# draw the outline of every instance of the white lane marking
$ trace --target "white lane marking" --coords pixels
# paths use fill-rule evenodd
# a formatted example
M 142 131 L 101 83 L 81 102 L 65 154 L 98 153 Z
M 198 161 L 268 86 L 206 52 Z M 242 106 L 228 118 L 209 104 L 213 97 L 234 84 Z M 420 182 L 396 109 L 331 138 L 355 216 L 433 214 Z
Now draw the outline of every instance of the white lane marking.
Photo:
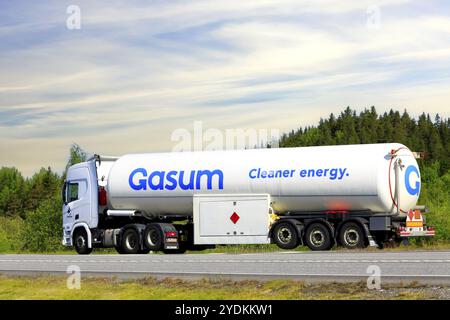
M 10 262 L 19 263 L 98 263 L 131 263 L 135 264 L 160 263 L 291 263 L 299 263 L 297 264 L 306 263 L 449 263 L 450 259 L 445 260 L 439 259 L 430 259 L 420 260 L 416 259 L 412 260 L 407 259 L 395 260 L 384 259 L 376 260 L 362 259 L 364 260 L 336 259 L 330 260 L 316 259 L 294 260 L 286 260 L 250 259 L 185 259 L 187 260 L 180 259 L 176 260 L 166 259 L 133 260 L 64 260 L 56 259 L 58 260 L 40 259 L 0 259 L 0 263 L 12 263 Z

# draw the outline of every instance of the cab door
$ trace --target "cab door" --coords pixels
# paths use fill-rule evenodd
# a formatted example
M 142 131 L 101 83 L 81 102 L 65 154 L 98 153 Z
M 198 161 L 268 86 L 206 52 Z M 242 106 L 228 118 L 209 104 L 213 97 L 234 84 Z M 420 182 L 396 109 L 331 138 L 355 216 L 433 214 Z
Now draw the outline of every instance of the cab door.
M 91 210 L 92 196 L 89 167 L 85 166 L 75 166 L 70 168 L 69 168 L 64 186 L 63 196 L 64 200 L 63 211 L 63 218 L 64 230 L 70 229 L 71 231 L 73 225 L 80 222 L 86 222 L 90 227 L 92 214 Z

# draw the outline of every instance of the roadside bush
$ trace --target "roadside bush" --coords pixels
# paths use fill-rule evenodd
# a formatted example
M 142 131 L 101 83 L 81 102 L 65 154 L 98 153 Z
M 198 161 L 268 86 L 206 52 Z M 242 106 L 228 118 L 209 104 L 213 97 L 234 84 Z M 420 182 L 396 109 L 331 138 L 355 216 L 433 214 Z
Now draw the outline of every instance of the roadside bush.
M 427 218 L 427 224 L 435 227 L 436 231 L 436 235 L 435 240 L 450 240 L 450 171 L 439 177 L 437 173 L 439 169 L 439 166 L 432 166 L 424 170 L 423 179 L 423 184 L 419 204 L 424 204 L 429 207 L 430 211 L 426 216 Z
M 23 246 L 23 241 L 20 235 L 22 230 L 24 226 L 24 221 L 20 218 L 14 218 L 0 217 L 0 253 L 11 252 L 17 252 L 21 250 Z
M 23 230 L 22 228 L 21 236 L 23 240 L 23 249 L 26 251 L 37 252 L 65 250 L 61 243 L 62 237 L 62 218 L 61 209 L 62 205 L 60 200 L 54 199 L 50 199 L 42 202 L 36 210 L 27 213 Z

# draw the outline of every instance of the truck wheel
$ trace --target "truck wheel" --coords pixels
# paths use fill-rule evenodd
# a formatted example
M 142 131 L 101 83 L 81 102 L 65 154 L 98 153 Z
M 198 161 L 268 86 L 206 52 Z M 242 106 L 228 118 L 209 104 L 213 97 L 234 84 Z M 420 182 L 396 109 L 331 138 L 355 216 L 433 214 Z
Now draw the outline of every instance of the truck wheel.
M 361 227 L 358 223 L 352 222 L 348 222 L 343 225 L 340 229 L 339 234 L 339 241 L 342 246 L 349 249 L 362 248 L 366 247 L 366 243 L 364 233 Z
M 75 233 L 74 237 L 73 238 L 74 247 L 78 254 L 89 254 L 92 252 L 93 248 L 89 248 L 88 245 L 88 237 L 86 231 L 83 229 L 78 229 Z
M 144 243 L 146 247 L 147 248 L 153 251 L 158 251 L 162 249 L 163 245 L 163 234 L 160 228 L 159 229 L 156 225 L 150 224 L 145 228 L 144 235 Z
M 122 236 L 121 245 L 121 251 L 125 254 L 136 254 L 139 252 L 140 248 L 140 239 L 139 235 L 135 229 L 131 228 L 127 228 L 124 232 Z
M 324 250 L 330 250 L 333 244 L 331 237 L 331 234 L 329 230 L 326 226 L 321 223 L 312 223 L 306 230 L 305 237 L 305 241 L 307 245 L 311 250 L 315 251 Z
M 275 243 L 279 248 L 286 249 L 293 249 L 297 247 L 299 243 L 298 233 L 295 227 L 291 223 L 285 222 L 281 222 L 276 225 L 272 233 L 272 237 Z

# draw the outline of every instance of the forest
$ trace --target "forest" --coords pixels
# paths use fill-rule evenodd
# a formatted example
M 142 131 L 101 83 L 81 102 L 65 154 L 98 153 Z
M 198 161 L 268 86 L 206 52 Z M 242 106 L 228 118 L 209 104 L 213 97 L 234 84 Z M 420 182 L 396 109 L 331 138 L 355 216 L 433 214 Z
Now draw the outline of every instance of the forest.
M 348 107 L 337 115 L 331 114 L 326 118 L 322 118 L 317 125 L 301 127 L 283 135 L 279 142 L 279 147 L 288 147 L 395 142 L 403 143 L 412 150 L 422 152 L 424 158 L 418 160 L 421 172 L 422 185 L 419 203 L 427 205 L 430 211 L 427 215 L 427 223 L 434 226 L 437 234 L 435 238 L 424 241 L 416 241 L 416 245 L 441 244 L 450 244 L 450 119 L 444 119 L 437 115 L 433 117 L 424 112 L 416 119 L 408 114 L 406 110 L 402 112 L 392 110 L 378 115 L 375 106 L 358 112 Z M 30 177 L 24 177 L 18 169 L 13 167 L 1 167 L 0 172 L 0 253 L 9 252 L 51 252 L 67 250 L 61 245 L 62 233 L 62 209 L 61 188 L 66 173 L 59 174 L 50 168 L 42 168 Z M 66 169 L 71 165 L 86 159 L 88 153 L 74 143 L 69 151 Z

